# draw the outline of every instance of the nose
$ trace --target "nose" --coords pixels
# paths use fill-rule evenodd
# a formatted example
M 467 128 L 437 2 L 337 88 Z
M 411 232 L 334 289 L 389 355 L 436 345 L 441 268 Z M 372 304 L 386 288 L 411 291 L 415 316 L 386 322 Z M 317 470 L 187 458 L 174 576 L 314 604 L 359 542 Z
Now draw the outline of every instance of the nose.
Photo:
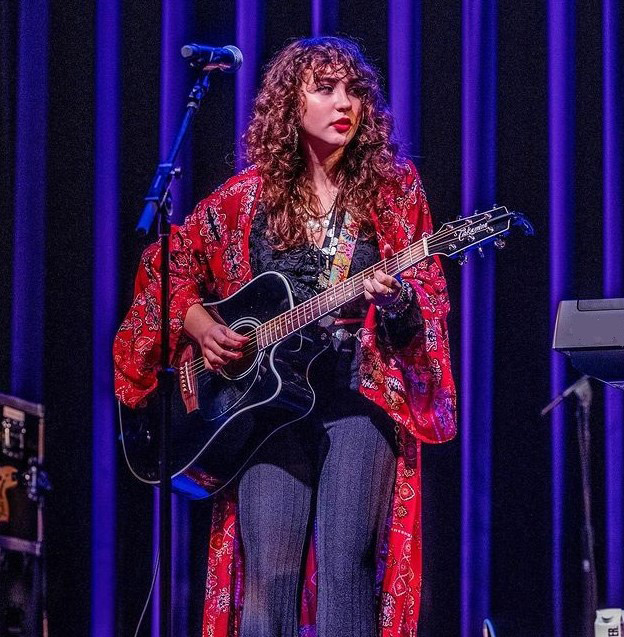
M 344 87 L 340 86 L 335 88 L 334 94 L 336 99 L 335 104 L 336 109 L 342 112 L 350 111 L 352 107 L 351 98 Z

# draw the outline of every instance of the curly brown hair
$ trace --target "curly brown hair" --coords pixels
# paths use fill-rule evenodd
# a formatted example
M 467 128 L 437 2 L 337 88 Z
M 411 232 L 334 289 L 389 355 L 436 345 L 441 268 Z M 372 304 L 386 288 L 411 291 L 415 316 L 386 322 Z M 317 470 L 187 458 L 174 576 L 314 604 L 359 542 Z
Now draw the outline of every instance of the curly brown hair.
M 307 177 L 305 159 L 298 145 L 298 130 L 301 126 L 302 82 L 305 73 L 310 72 L 314 81 L 329 71 L 349 78 L 362 102 L 362 110 L 359 126 L 334 169 L 334 179 L 340 188 L 335 205 L 351 214 L 365 232 L 371 229 L 369 214 L 372 201 L 373 207 L 383 184 L 398 184 L 398 177 L 405 173 L 405 163 L 392 136 L 393 120 L 382 92 L 378 72 L 365 59 L 358 45 L 349 39 L 334 37 L 320 37 L 295 40 L 278 53 L 267 66 L 254 106 L 250 124 L 244 136 L 248 160 L 255 165 L 262 179 L 262 199 L 267 211 L 269 237 L 276 249 L 286 249 L 307 241 L 305 221 L 310 217 L 322 215 L 322 209 Z

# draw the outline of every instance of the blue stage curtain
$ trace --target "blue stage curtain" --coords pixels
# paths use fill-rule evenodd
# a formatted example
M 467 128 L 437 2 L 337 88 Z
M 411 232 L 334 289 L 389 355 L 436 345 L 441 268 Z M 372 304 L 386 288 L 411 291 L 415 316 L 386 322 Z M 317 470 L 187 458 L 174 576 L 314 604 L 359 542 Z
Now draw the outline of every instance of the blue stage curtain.
M 494 260 L 491 254 L 481 261 L 474 252 L 462 271 L 460 410 L 462 474 L 461 507 L 462 528 L 461 551 L 461 634 L 465 637 L 477 634 L 490 606 L 491 480 L 494 314 Z M 496 124 L 496 4 L 494 0 L 464 0 L 462 23 L 462 213 L 467 216 L 476 209 L 487 210 L 495 200 L 496 150 L 495 138 Z
M 336 32 L 338 25 L 338 15 L 339 13 L 338 0 L 311 0 L 312 24 L 312 35 L 315 37 L 326 35 L 332 35 Z
M 44 321 L 45 255 L 47 119 L 48 115 L 48 49 L 49 9 L 48 0 L 35 0 L 19 4 L 17 74 L 14 204 L 13 271 L 11 343 L 11 392 L 22 398 L 37 402 L 43 402 Z
M 113 392 L 113 362 L 111 356 L 111 343 L 117 328 L 118 284 L 119 202 L 120 170 L 120 42 L 121 38 L 120 9 L 118 0 L 100 0 L 96 6 L 95 115 L 94 214 L 93 250 L 94 254 L 92 346 L 93 355 L 92 424 L 92 466 L 94 479 L 92 483 L 92 527 L 91 636 L 104 637 L 115 633 L 116 573 L 116 423 L 116 405 Z
M 622 185 L 622 173 L 624 145 L 622 139 L 624 87 L 621 71 L 624 61 L 621 44 L 622 32 L 622 9 L 619 0 L 603 0 L 603 183 L 604 221 L 603 258 L 604 298 L 624 297 L 623 274 L 624 221 L 622 217 L 624 209 L 624 195 Z M 606 586 L 605 605 L 617 607 L 622 605 L 624 596 L 624 398 L 621 391 L 607 387 L 605 398 L 605 454 L 606 534 Z
M 244 62 L 236 76 L 235 117 L 236 171 L 240 170 L 246 166 L 245 151 L 242 142 L 242 137 L 247 128 L 253 105 L 253 100 L 257 91 L 263 46 L 264 3 L 260 0 L 236 0 L 236 45 L 244 51 Z
M 9 168 L 0 171 L 0 201 L 7 202 L 14 202 L 15 130 L 15 114 L 17 39 L 18 6 L 13 3 L 0 2 L 0 140 L 0 165 Z M 0 315 L 0 334 L 11 335 L 12 277 L 13 215 L 9 213 L 12 207 L 10 203 L 3 210 L 2 221 L 4 232 L 0 232 L 0 254 L 6 255 L 0 262 L 0 296 L 3 300 L 3 306 Z M 10 387 L 10 364 L 11 348 L 9 340 L 0 349 L 0 387 L 6 388 Z
M 574 135 L 575 35 L 574 31 L 575 9 L 574 0 L 548 0 L 548 121 L 549 143 L 550 273 L 550 315 L 552 332 L 559 300 L 573 297 L 572 281 L 574 246 Z M 551 465 L 552 475 L 552 587 L 553 637 L 563 637 L 566 619 L 564 611 L 564 509 L 566 452 L 565 445 L 565 412 L 562 408 L 553 411 L 551 419 L 552 433 Z M 551 391 L 554 396 L 566 387 L 566 361 L 560 354 L 553 352 L 551 356 Z
M 389 72 L 389 99 L 395 121 L 395 129 L 397 137 L 409 155 L 417 161 L 421 151 L 421 7 L 420 0 L 388 0 L 388 50 Z

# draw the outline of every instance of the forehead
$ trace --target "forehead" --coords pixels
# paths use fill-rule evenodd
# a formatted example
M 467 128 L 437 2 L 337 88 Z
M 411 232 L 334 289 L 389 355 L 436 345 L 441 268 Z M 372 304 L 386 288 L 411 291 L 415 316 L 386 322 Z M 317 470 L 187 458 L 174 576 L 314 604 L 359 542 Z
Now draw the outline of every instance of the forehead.
M 327 63 L 320 65 L 311 65 L 304 69 L 302 73 L 302 79 L 304 83 L 309 84 L 318 83 L 321 81 L 326 81 L 337 82 L 342 81 L 349 83 L 357 80 L 359 76 L 351 66 L 343 63 Z

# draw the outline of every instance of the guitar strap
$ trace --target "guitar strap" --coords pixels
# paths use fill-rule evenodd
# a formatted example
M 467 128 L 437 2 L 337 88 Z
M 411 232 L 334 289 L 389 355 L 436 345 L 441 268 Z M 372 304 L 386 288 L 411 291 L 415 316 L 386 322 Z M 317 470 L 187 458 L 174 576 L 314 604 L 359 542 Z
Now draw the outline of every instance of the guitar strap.
M 319 279 L 325 281 L 325 287 L 330 287 L 339 283 L 347 279 L 355 250 L 359 229 L 359 225 L 355 222 L 350 214 L 347 211 L 343 216 L 338 238 L 330 268 L 329 273 Z M 344 337 L 349 335 L 342 326 L 345 322 L 351 322 L 351 319 L 338 319 L 334 316 L 328 315 L 319 320 L 319 325 L 324 328 L 329 330 L 335 335 L 340 331 L 344 335 L 338 340 L 345 340 Z M 326 239 L 326 244 L 331 245 L 331 240 Z M 362 322 L 358 319 L 354 321 L 359 324 Z M 338 223 L 338 219 L 336 219 L 336 226 Z
M 332 261 L 329 277 L 328 288 L 347 279 L 356 245 L 359 230 L 359 226 L 353 219 L 349 212 L 346 212 L 343 217 L 335 255 Z

